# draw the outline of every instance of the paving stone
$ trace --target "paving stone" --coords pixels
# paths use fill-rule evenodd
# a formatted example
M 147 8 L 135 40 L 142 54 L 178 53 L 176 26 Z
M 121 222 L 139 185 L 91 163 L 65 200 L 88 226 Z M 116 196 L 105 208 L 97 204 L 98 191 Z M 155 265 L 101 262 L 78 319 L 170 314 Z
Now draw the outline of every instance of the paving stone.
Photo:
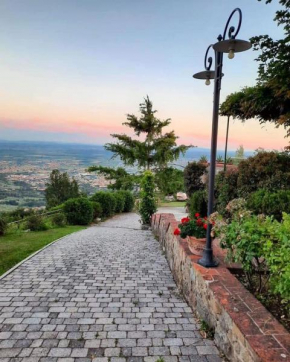
M 200 327 L 193 317 L 191 309 L 174 291 L 176 287 L 167 262 L 150 230 L 141 232 L 137 214 L 130 213 L 117 216 L 101 224 L 63 238 L 30 259 L 0 281 L 0 362 L 92 362 L 155 362 L 161 355 L 165 362 L 214 362 L 221 361 L 213 341 L 202 339 L 198 331 Z

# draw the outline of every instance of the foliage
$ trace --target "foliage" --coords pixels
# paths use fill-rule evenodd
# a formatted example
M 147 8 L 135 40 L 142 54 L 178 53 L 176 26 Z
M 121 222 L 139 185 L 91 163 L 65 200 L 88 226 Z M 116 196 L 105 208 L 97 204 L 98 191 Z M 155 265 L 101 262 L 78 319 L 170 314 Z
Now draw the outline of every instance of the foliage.
M 192 197 L 190 196 L 196 191 L 204 189 L 205 185 L 203 183 L 201 178 L 202 176 L 207 174 L 206 165 L 202 163 L 198 162 L 191 162 L 185 167 L 184 172 L 184 183 L 186 192 L 188 197 Z
M 56 206 L 63 203 L 70 198 L 74 198 L 79 197 L 80 193 L 79 190 L 79 186 L 76 180 L 71 180 L 66 172 L 62 173 L 58 170 L 54 169 L 51 173 L 49 182 L 46 184 L 45 195 L 47 206 L 49 208 Z
M 66 219 L 64 214 L 62 213 L 57 213 L 53 215 L 51 219 L 53 224 L 60 227 L 61 226 L 65 226 L 66 224 Z
M 253 278 L 258 275 L 259 281 L 258 293 L 268 288 L 286 300 L 290 301 L 290 266 L 289 262 L 290 242 L 290 236 L 289 232 L 290 222 L 290 215 L 284 213 L 282 223 L 270 217 L 266 217 L 261 215 L 252 215 L 250 211 L 246 209 L 246 202 L 242 199 L 238 199 L 230 202 L 227 208 L 230 216 L 226 221 L 220 219 L 218 213 L 211 215 L 210 221 L 214 223 L 213 231 L 220 239 L 221 246 L 227 249 L 227 256 L 230 261 L 240 263 L 246 273 L 248 279 L 249 285 L 253 287 Z M 268 278 L 263 278 L 264 274 Z
M 113 153 L 116 158 L 118 155 L 125 165 L 136 165 L 140 168 L 145 168 L 148 170 L 155 166 L 160 168 L 166 166 L 168 162 L 171 162 L 179 158 L 180 154 L 184 154 L 190 146 L 181 145 L 177 147 L 176 143 L 177 137 L 173 130 L 162 135 L 162 130 L 170 124 L 170 119 L 162 121 L 156 118 L 155 114 L 157 111 L 153 110 L 153 106 L 148 95 L 140 105 L 141 117 L 138 119 L 134 114 L 127 114 L 127 122 L 122 123 L 135 131 L 134 132 L 137 137 L 144 136 L 144 141 L 132 138 L 126 134 L 112 134 L 111 136 L 119 141 L 116 143 L 109 143 L 105 145 L 105 148 Z
M 226 160 L 226 164 L 230 164 L 229 165 L 233 164 L 233 159 L 231 157 L 227 157 Z
M 64 212 L 66 216 L 68 223 L 74 225 L 88 225 L 93 219 L 93 208 L 92 204 L 88 199 L 81 197 L 80 198 L 76 198 L 67 200 L 64 205 Z
M 26 233 L 18 230 L 14 232 L 9 231 L 1 238 L 0 245 L 0 275 L 4 273 L 11 268 L 26 258 L 33 253 L 52 242 L 64 236 L 84 228 L 80 226 L 66 226 L 62 227 L 41 231 Z
M 112 192 L 98 191 L 91 197 L 91 201 L 94 201 L 100 203 L 102 208 L 102 217 L 109 217 L 113 215 L 115 211 L 116 204 L 116 200 Z
M 202 155 L 199 160 L 199 162 L 204 163 L 208 163 L 208 159 L 206 155 Z
M 224 162 L 224 159 L 222 155 L 218 155 L 216 159 L 217 162 L 222 163 Z
M 155 177 L 155 182 L 158 188 L 163 195 L 174 195 L 178 192 L 180 191 L 184 191 L 184 182 L 183 171 L 180 170 L 172 167 L 168 167 L 160 170 L 156 172 Z
M 133 194 L 129 191 L 119 191 L 119 193 L 123 194 L 125 199 L 125 202 L 123 211 L 126 212 L 130 212 L 132 211 L 134 207 L 135 201 Z
M 123 212 L 125 204 L 125 198 L 123 194 L 124 193 L 116 192 L 114 194 L 113 192 L 113 197 L 114 195 L 116 201 L 115 210 L 116 213 L 120 213 Z
M 244 149 L 243 145 L 240 145 L 237 149 L 235 153 L 235 157 L 238 158 L 243 159 L 244 157 Z
M 192 218 L 193 218 L 196 213 L 200 213 L 202 216 L 206 216 L 207 214 L 207 202 L 206 191 L 204 190 L 197 190 L 199 191 L 195 191 L 191 196 L 188 202 L 189 213 Z
M 42 231 L 47 230 L 47 226 L 44 221 L 42 216 L 37 214 L 33 215 L 31 215 L 27 220 L 26 224 L 26 228 L 30 230 L 31 231 Z
M 225 214 L 225 210 L 227 205 L 231 200 L 235 199 L 238 195 L 237 185 L 238 173 L 236 170 L 228 170 L 219 172 L 216 177 L 215 184 L 215 207 L 217 211 L 223 215 Z
M 91 202 L 93 209 L 93 218 L 94 220 L 101 217 L 102 215 L 102 207 L 100 203 L 99 202 L 91 201 Z
M 230 94 L 220 108 L 220 115 L 229 115 L 242 120 L 246 120 L 252 118 L 257 118 L 261 124 L 270 121 L 278 126 L 283 125 L 287 130 L 287 136 L 290 136 L 290 93 L 289 89 L 290 79 L 290 12 L 290 0 L 280 0 L 279 3 L 283 6 L 282 10 L 278 10 L 274 19 L 278 26 L 283 25 L 285 37 L 282 39 L 274 40 L 268 35 L 256 36 L 251 38 L 254 51 L 261 51 L 256 60 L 259 62 L 257 85 L 253 87 L 245 87 L 242 91 Z M 266 4 L 272 1 L 266 0 Z
M 139 207 L 139 211 L 141 216 L 141 220 L 143 224 L 149 224 L 150 222 L 151 216 L 156 212 L 157 208 L 155 196 L 154 192 L 155 186 L 154 180 L 154 176 L 151 171 L 145 171 L 141 182 L 141 190 L 140 194 L 141 198 Z
M 8 226 L 7 223 L 6 219 L 4 217 L 0 216 L 0 236 L 3 236 L 4 235 L 6 231 Z
M 247 207 L 251 210 L 256 214 L 263 214 L 271 216 L 280 221 L 281 221 L 283 212 L 290 213 L 290 190 L 279 190 L 275 192 L 270 192 L 264 189 L 261 189 L 249 195 L 247 202 Z
M 99 174 L 103 174 L 108 181 L 109 179 L 112 183 L 108 185 L 108 189 L 117 190 L 132 190 L 134 186 L 134 185 L 139 183 L 139 176 L 128 173 L 124 168 L 120 167 L 116 168 L 116 169 L 108 167 L 98 166 L 92 166 L 88 168 L 88 172 L 96 172 Z
M 180 224 L 179 225 L 180 235 L 182 238 L 186 238 L 188 236 L 193 236 L 197 238 L 205 238 L 208 224 L 207 217 L 202 218 L 199 213 L 196 213 L 191 219 L 189 218 L 184 218 L 182 219 Z
M 247 197 L 250 193 L 263 188 L 273 191 L 283 189 L 290 189 L 290 155 L 285 152 L 280 153 L 276 152 L 268 152 L 262 151 L 253 156 L 240 162 L 238 166 L 238 175 L 237 186 L 239 190 L 239 197 Z

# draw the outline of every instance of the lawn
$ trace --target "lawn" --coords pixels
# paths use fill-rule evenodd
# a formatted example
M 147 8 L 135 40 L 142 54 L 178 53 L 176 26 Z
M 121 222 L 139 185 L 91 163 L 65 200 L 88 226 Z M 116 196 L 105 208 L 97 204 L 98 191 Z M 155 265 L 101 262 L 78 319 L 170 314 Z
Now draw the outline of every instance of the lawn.
M 164 207 L 184 207 L 186 206 L 186 202 L 184 201 L 174 201 L 172 202 L 161 202 L 161 205 L 159 206 Z
M 65 226 L 44 231 L 23 233 L 22 231 L 10 233 L 0 238 L 0 275 L 1 275 L 18 263 L 36 251 L 40 249 L 50 243 L 64 236 L 83 229 L 86 227 L 80 226 Z

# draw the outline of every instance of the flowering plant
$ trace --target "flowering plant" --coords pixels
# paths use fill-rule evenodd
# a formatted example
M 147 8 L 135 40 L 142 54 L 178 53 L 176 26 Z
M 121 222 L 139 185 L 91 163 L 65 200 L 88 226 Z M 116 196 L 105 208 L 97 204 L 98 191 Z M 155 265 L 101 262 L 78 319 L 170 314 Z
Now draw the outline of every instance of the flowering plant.
M 201 217 L 199 213 L 196 213 L 194 217 L 194 218 L 191 219 L 187 217 L 181 219 L 181 223 L 179 224 L 179 228 L 175 229 L 174 234 L 175 235 L 179 235 L 183 238 L 185 238 L 188 236 L 193 236 L 197 238 L 203 238 L 206 236 L 206 232 L 208 224 L 208 222 L 206 217 Z

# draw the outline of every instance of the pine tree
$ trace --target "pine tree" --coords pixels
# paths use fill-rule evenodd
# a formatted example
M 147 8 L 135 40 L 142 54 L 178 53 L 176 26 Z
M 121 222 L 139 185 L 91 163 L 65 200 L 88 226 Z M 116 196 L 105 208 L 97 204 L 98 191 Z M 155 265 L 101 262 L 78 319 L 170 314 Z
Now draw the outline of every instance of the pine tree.
M 166 167 L 168 163 L 178 159 L 180 155 L 185 153 L 191 146 L 187 146 L 183 145 L 177 146 L 176 141 L 178 137 L 176 136 L 174 131 L 170 131 L 163 134 L 162 129 L 170 124 L 170 119 L 163 121 L 159 120 L 155 115 L 157 111 L 153 109 L 153 105 L 148 96 L 147 96 L 140 105 L 140 111 L 141 115 L 139 118 L 132 114 L 127 114 L 127 121 L 123 123 L 125 125 L 134 130 L 135 135 L 139 137 L 145 136 L 145 140 L 135 139 L 125 134 L 112 134 L 111 136 L 119 141 L 116 143 L 109 143 L 105 145 L 105 148 L 113 153 L 116 158 L 118 155 L 125 165 L 136 165 L 140 168 L 149 170 L 154 167 L 158 168 L 162 168 Z

